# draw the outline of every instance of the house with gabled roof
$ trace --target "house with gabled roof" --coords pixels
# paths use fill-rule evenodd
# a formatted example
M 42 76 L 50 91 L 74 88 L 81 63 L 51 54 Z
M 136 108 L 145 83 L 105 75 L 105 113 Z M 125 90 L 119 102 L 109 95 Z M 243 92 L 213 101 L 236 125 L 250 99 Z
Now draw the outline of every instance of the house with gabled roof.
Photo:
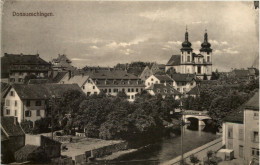
M 256 91 L 253 97 L 251 98 L 244 104 L 235 111 L 228 115 L 223 119 L 222 130 L 223 128 L 222 138 L 222 142 L 226 149 L 230 150 L 234 152 L 234 157 L 239 160 L 244 164 L 259 164 L 259 91 Z
M 161 73 L 159 74 L 164 74 L 165 72 L 165 65 L 163 64 L 158 64 L 155 62 L 151 64 L 146 66 L 142 72 L 139 77 L 144 81 L 152 75 L 154 74 Z
M 172 86 L 174 85 L 174 80 L 170 77 L 168 75 L 164 75 L 154 74 L 152 75 L 148 78 L 146 79 L 145 84 L 146 88 L 147 88 L 154 84 L 168 84 Z
M 35 75 L 40 78 L 45 78 L 49 76 L 51 72 L 51 64 L 40 58 L 39 54 L 34 55 L 14 54 L 9 54 L 5 53 L 3 57 L 1 57 L 1 79 L 5 78 L 9 79 L 10 84 L 11 83 L 23 83 L 26 76 L 31 74 Z
M 77 68 L 71 65 L 72 61 L 64 54 L 60 55 L 62 54 L 59 54 L 58 57 L 52 60 L 52 66 L 53 70 L 60 70 L 58 71 L 67 70 L 74 70 Z
M 69 90 L 77 90 L 82 92 L 78 85 L 76 84 L 13 84 L 12 86 L 4 96 L 5 104 L 3 110 L 3 116 L 11 116 L 16 117 L 19 123 L 24 120 L 29 120 L 33 122 L 34 122 L 49 115 L 50 112 L 48 110 L 49 106 L 48 102 L 54 95 L 57 99 L 61 97 L 63 93 Z
M 123 92 L 127 95 L 128 101 L 133 101 L 135 100 L 135 96 L 136 94 L 141 92 L 144 90 L 145 86 L 141 79 L 134 75 L 127 72 L 128 71 L 120 70 L 95 70 L 97 71 L 85 72 L 83 77 L 85 77 L 86 78 L 83 79 L 88 81 L 84 81 L 84 85 L 81 86 L 82 90 L 89 95 L 94 94 L 98 94 L 102 91 L 104 93 L 108 95 L 115 96 L 117 95 L 119 91 Z M 84 76 L 88 76 L 88 79 L 87 77 Z
M 174 80 L 174 84 L 173 85 L 177 91 L 181 92 L 181 93 L 185 94 L 190 91 L 193 87 L 195 87 L 197 83 L 199 80 L 196 76 L 195 74 L 185 74 L 176 73 L 168 75 Z

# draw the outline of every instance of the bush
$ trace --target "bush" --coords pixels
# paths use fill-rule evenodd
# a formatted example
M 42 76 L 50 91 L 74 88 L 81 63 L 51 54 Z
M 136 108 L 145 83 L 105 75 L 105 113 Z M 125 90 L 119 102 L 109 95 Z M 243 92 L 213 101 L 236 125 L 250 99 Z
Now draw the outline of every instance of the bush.
M 25 133 L 30 133 L 30 135 L 33 131 L 33 122 L 28 120 L 24 120 L 21 122 L 21 126 Z

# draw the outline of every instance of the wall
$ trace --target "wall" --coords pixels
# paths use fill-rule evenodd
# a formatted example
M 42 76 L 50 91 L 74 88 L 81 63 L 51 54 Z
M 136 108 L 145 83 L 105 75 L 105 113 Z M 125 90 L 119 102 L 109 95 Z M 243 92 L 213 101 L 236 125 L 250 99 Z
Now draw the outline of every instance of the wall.
M 23 101 L 24 109 L 24 113 L 26 112 L 25 111 L 29 110 L 31 111 L 31 115 L 30 117 L 26 117 L 25 114 L 24 115 L 24 119 L 27 120 L 29 120 L 35 122 L 35 121 L 40 119 L 46 117 L 46 115 L 45 108 L 46 110 L 45 100 L 40 100 L 41 102 L 41 106 L 36 106 L 36 100 L 30 100 L 30 106 L 26 106 L 26 100 Z M 40 110 L 40 116 L 37 116 L 37 110 Z
M 201 160 L 205 157 L 206 157 L 208 151 L 217 151 L 223 147 L 222 142 L 222 138 L 218 138 L 220 139 L 217 139 L 208 143 L 197 148 L 188 152 L 184 153 L 184 156 L 183 156 L 187 163 L 190 159 L 188 158 L 192 155 L 196 156 Z M 171 160 L 164 163 L 162 164 L 165 165 L 175 165 L 173 164 L 179 165 L 181 158 L 181 156 L 179 156 Z
M 233 149 L 234 151 L 234 157 L 238 159 L 243 159 L 243 158 L 239 156 L 239 145 L 244 146 L 244 128 L 243 124 L 237 123 L 226 122 L 225 125 L 225 129 L 223 129 L 224 134 L 222 135 L 226 135 L 222 138 L 224 138 L 226 148 L 229 149 Z M 232 128 L 233 132 L 232 136 L 230 139 L 228 136 L 228 132 L 229 128 Z M 242 138 L 239 134 L 239 130 L 243 130 L 243 133 Z
M 245 140 L 244 153 L 244 157 L 247 163 L 249 164 L 249 163 L 253 158 L 257 158 L 260 159 L 257 157 L 252 155 L 252 148 L 260 149 L 259 148 L 259 142 L 256 141 L 255 143 L 253 140 L 253 131 L 258 132 L 258 136 L 259 136 L 259 110 L 255 110 L 245 109 L 244 112 L 244 121 L 245 137 L 244 135 Z M 258 116 L 254 116 L 255 113 L 258 114 Z
M 22 136 L 9 137 L 9 139 L 4 141 L 1 141 L 1 153 L 3 154 L 9 151 L 11 151 L 12 154 L 14 154 L 14 152 L 21 148 L 25 145 L 25 137 L 24 135 Z
M 5 104 L 4 109 L 3 116 L 13 116 L 17 117 L 19 124 L 22 120 L 23 115 L 22 110 L 22 106 L 23 106 L 22 102 L 20 98 L 14 89 L 15 88 L 11 88 L 9 92 L 7 94 L 5 98 Z M 8 115 L 6 112 L 7 108 L 8 109 L 10 110 L 10 114 Z M 12 96 L 10 95 L 11 91 L 14 92 L 14 96 Z M 7 103 L 7 100 L 9 100 L 10 104 L 8 107 Z M 17 102 L 17 106 L 15 106 L 15 101 Z M 17 115 L 15 115 L 15 110 L 17 111 Z
M 34 135 L 26 134 L 25 137 L 25 145 L 30 144 L 28 145 L 33 145 L 40 146 L 41 142 L 41 140 L 40 136 L 36 135 Z
M 146 79 L 145 84 L 145 88 L 147 88 L 154 84 L 160 84 L 160 80 L 158 79 L 153 75 L 150 76 L 150 77 Z

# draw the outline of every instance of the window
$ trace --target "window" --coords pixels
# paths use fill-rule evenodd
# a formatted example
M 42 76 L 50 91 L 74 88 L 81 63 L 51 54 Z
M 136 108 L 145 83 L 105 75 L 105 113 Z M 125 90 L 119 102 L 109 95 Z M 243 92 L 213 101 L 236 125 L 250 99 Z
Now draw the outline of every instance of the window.
M 143 88 L 141 88 L 141 93 L 143 90 Z
M 107 89 L 104 89 L 104 93 L 107 93 Z
M 210 62 L 210 56 L 207 56 L 207 62 Z
M 125 90 L 126 89 L 122 88 L 122 92 L 125 92 Z
M 85 89 L 85 86 L 82 86 L 82 89 Z
M 116 89 L 112 90 L 116 93 L 118 92 L 118 89 Z
M 15 82 L 15 78 L 10 78 L 10 82 Z
M 95 86 L 93 86 L 93 89 L 95 89 Z
M 13 90 L 12 92 L 11 90 L 10 95 L 10 96 L 14 96 L 15 95 Z
M 15 107 L 17 107 L 17 101 L 15 99 Z
M 42 116 L 40 114 L 40 110 L 37 110 L 36 112 L 36 116 Z
M 182 60 L 181 60 L 183 63 L 183 57 L 182 55 Z
M 25 117 L 31 117 L 31 111 L 27 110 L 26 112 L 25 110 Z
M 239 145 L 239 157 L 242 158 L 243 158 L 243 146 L 241 145 Z
M 243 132 L 243 128 L 242 128 L 240 129 L 239 130 L 239 140 L 243 140 L 244 139 L 243 136 L 244 136 Z
M 134 88 L 132 88 L 131 92 L 134 92 Z
M 109 93 L 111 93 L 111 89 L 109 89 Z
M 138 88 L 136 88 L 136 92 L 139 92 Z
M 130 96 L 128 94 L 127 98 L 130 99 Z
M 190 62 L 190 56 L 187 56 L 187 62 Z
M 251 155 L 258 158 L 259 156 L 259 149 L 255 148 L 252 148 L 251 151 Z
M 128 88 L 128 92 L 131 92 L 131 90 L 132 89 Z
M 257 131 L 254 131 L 252 137 L 253 135 L 252 140 L 253 142 L 257 142 L 258 144 L 259 140 L 259 136 Z
M 153 81 L 153 78 L 151 78 L 151 81 Z
M 254 112 L 254 114 L 253 118 L 257 120 L 258 120 L 259 116 L 259 112 Z
M 230 127 L 228 129 L 228 138 L 231 139 L 233 138 L 233 129 L 234 128 Z
M 15 110 L 15 112 L 14 116 L 17 116 L 17 110 Z
M 150 86 L 150 82 L 148 82 L 148 86 Z
M 182 85 L 185 85 L 185 82 L 182 82 Z
M 199 65 L 198 70 L 199 75 L 201 72 L 201 67 Z
M 10 109 L 6 109 L 6 115 L 10 115 Z
M 6 100 L 6 106 L 10 106 L 10 100 Z
M 132 95 L 131 98 L 134 99 L 134 95 Z
M 155 84 L 158 84 L 158 81 L 156 81 Z
M 87 92 L 87 96 L 90 96 L 91 92 Z
M 193 82 L 191 82 L 191 87 L 193 84 Z
M 227 144 L 228 149 L 233 149 L 233 140 L 228 140 L 228 146 Z
M 41 106 L 41 100 L 37 100 L 35 104 L 37 106 Z
M 26 102 L 26 106 L 28 106 L 29 108 L 30 104 L 30 100 L 27 100 Z
M 180 91 L 180 88 L 177 88 L 177 91 Z

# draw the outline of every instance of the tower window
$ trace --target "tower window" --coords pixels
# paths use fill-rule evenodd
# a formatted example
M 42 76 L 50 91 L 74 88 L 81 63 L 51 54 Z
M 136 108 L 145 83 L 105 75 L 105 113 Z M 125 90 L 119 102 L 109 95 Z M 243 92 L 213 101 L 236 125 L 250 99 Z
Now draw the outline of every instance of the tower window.
M 207 62 L 210 62 L 210 58 L 211 57 L 207 56 Z
M 187 62 L 190 62 L 190 56 L 187 56 Z
M 188 51 L 188 54 L 190 54 L 190 51 Z

